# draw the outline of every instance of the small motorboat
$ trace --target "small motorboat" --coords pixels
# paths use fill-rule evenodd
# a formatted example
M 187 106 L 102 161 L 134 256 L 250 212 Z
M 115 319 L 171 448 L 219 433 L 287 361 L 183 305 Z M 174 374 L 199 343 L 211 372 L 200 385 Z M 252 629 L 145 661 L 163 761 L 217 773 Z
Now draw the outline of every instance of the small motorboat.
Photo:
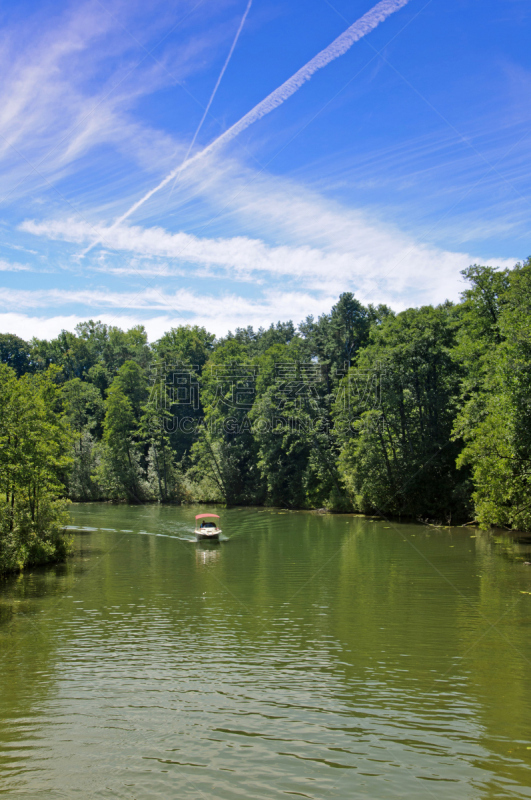
M 215 520 L 219 520 L 219 516 L 215 514 L 208 513 L 204 514 L 200 514 L 195 516 L 196 523 L 195 530 L 196 540 L 204 540 L 217 541 L 221 532 L 220 528 Z

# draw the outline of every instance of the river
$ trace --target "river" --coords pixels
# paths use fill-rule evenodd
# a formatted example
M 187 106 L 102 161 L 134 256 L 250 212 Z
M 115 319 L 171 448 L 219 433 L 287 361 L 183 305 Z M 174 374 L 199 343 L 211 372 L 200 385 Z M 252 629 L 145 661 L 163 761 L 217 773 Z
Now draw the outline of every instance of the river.
M 80 504 L 71 507 L 76 553 L 66 565 L 37 569 L 0 583 L 0 793 L 31 798 L 84 798 L 273 800 L 290 797 L 386 800 L 397 797 L 458 800 L 531 797 L 531 583 L 531 544 L 463 528 L 440 529 L 339 515 L 243 508 L 219 511 L 225 540 L 217 544 L 193 541 L 193 515 L 207 509 Z

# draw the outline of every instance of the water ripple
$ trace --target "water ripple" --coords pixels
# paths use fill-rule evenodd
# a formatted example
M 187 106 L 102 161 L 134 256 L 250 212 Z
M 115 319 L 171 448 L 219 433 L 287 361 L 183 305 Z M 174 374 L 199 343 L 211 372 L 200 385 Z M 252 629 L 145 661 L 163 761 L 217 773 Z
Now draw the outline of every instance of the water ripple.
M 74 506 L 71 528 L 76 537 L 77 556 L 67 567 L 38 570 L 6 583 L 0 598 L 6 621 L 0 627 L 1 720 L 0 792 L 37 798 L 208 798 L 274 800 L 290 795 L 316 800 L 328 798 L 443 798 L 531 798 L 531 735 L 527 680 L 531 645 L 520 622 L 529 616 L 527 597 L 520 600 L 526 579 L 514 564 L 500 560 L 480 534 L 471 553 L 469 533 L 451 530 L 426 534 L 421 526 L 403 526 L 400 530 L 415 536 L 424 557 L 403 548 L 403 540 L 379 523 L 361 519 L 247 509 L 221 511 L 227 542 L 196 544 L 192 531 L 196 509 Z M 491 625 L 504 613 L 503 636 Z M 446 569 L 443 581 L 432 563 Z

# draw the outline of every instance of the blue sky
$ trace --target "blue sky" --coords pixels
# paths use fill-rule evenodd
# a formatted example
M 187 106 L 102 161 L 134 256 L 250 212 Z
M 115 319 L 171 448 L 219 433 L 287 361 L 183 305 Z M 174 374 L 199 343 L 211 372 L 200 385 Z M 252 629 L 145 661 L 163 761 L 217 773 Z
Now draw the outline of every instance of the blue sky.
M 249 0 L 198 0 L 52 3 L 23 1 L 2 6 L 0 112 L 0 329 L 26 337 L 50 337 L 89 317 L 125 327 L 142 322 L 153 340 L 175 324 L 198 323 L 219 335 L 240 325 L 259 325 L 326 312 L 342 291 L 352 291 L 364 302 L 387 302 L 396 309 L 457 298 L 464 287 L 459 271 L 475 262 L 507 267 L 531 254 L 530 228 L 531 184 L 531 50 L 531 5 L 523 0 L 410 0 L 305 83 L 291 97 L 226 143 L 193 160 L 119 225 L 115 221 L 183 162 L 238 31 Z M 365 0 L 252 0 L 243 28 L 191 153 L 198 154 L 376 5 Z

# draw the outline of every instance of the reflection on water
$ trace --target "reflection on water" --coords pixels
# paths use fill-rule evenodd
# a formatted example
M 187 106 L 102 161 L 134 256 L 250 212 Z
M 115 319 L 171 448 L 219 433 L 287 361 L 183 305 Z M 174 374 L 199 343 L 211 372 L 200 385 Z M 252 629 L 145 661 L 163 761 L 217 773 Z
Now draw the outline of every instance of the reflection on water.
M 221 555 L 221 542 L 206 542 L 196 541 L 196 563 L 203 564 L 213 563 L 219 559 Z
M 0 591 L 0 788 L 9 795 L 62 798 L 277 798 L 294 795 L 310 798 L 443 798 L 463 800 L 531 797 L 531 728 L 528 684 L 531 659 L 531 550 L 531 541 L 461 529 L 435 529 L 349 517 L 235 508 L 221 512 L 226 542 L 196 542 L 193 533 L 195 509 L 91 505 L 72 508 L 77 556 L 67 565 L 39 570 L 8 580 Z

